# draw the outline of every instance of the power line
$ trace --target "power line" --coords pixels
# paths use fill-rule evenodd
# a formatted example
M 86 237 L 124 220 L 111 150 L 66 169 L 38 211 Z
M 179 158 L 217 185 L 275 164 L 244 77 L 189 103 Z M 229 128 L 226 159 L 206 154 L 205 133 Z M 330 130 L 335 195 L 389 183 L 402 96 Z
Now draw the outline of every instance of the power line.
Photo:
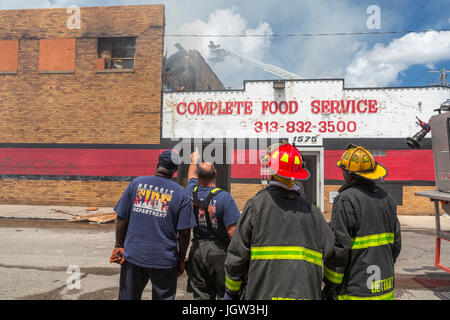
M 344 36 L 367 35 L 379 35 L 396 34 L 417 33 L 421 33 L 431 31 L 438 31 L 436 32 L 445 31 L 450 31 L 450 29 L 424 29 L 420 30 L 413 30 L 391 31 L 383 31 L 361 32 L 352 32 L 330 33 L 297 33 L 275 34 L 165 34 L 165 37 L 219 37 L 223 38 L 228 37 L 305 37 L 328 36 Z
M 412 85 L 413 85 L 417 84 L 418 80 L 424 81 L 423 80 L 424 75 L 422 74 L 418 74 L 420 75 L 413 80 L 414 81 L 407 81 Z

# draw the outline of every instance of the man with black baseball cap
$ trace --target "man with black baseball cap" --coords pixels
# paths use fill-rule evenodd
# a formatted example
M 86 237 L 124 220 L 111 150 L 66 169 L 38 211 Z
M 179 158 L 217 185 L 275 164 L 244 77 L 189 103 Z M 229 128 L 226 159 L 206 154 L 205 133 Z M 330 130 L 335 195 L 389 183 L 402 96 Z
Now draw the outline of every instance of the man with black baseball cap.
M 196 222 L 189 196 L 184 188 L 170 179 L 177 170 L 179 158 L 175 152 L 168 150 L 161 153 L 159 157 L 155 175 L 138 177 L 131 182 L 114 209 L 117 213 L 116 228 L 116 244 L 110 259 L 110 263 L 117 263 L 121 264 L 119 300 L 140 300 L 143 292 L 149 280 L 152 284 L 152 299 L 174 300 L 176 291 L 177 278 L 183 274 L 185 267 L 185 258 L 190 239 L 190 229 L 196 226 Z

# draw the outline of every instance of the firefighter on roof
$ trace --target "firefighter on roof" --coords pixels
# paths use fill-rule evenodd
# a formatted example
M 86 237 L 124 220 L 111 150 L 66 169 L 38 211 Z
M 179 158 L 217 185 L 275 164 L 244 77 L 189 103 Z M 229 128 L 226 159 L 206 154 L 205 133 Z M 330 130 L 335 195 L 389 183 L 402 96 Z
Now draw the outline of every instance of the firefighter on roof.
M 319 209 L 301 197 L 295 182 L 299 180 L 307 180 L 311 173 L 304 167 L 301 153 L 291 144 L 278 144 L 270 147 L 262 158 L 262 162 L 270 168 L 272 173 L 271 180 L 268 187 L 249 200 L 246 204 L 228 249 L 225 265 L 227 296 L 232 299 L 322 299 L 322 261 L 333 254 L 334 237 Z
M 396 204 L 390 195 L 374 183 L 387 175 L 387 170 L 380 164 L 375 161 L 371 153 L 362 147 L 350 145 L 336 164 L 343 170 L 345 185 L 340 188 L 339 195 L 334 199 L 331 221 L 331 227 L 335 234 L 335 256 L 325 261 L 324 269 L 325 283 L 324 294 L 329 299 L 349 300 L 362 299 L 390 300 L 394 298 L 394 264 L 400 252 L 401 244 L 400 224 L 396 214 Z

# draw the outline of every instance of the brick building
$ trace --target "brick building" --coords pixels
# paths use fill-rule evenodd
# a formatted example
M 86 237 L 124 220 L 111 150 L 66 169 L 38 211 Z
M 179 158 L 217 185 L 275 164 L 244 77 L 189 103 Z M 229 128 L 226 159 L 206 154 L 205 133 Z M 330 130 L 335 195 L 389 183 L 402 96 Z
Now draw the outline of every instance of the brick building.
M 201 91 L 222 90 L 226 89 L 222 83 L 199 52 L 195 50 L 185 50 L 178 42 L 175 46 L 179 50 L 164 61 L 163 84 L 164 91 Z
M 93 7 L 80 8 L 78 17 L 76 11 L 63 9 L 13 10 L 0 11 L 0 141 L 0 203 L 21 204 L 114 205 L 133 176 L 153 173 L 160 150 L 161 79 L 164 27 L 164 5 L 145 5 L 143 6 Z

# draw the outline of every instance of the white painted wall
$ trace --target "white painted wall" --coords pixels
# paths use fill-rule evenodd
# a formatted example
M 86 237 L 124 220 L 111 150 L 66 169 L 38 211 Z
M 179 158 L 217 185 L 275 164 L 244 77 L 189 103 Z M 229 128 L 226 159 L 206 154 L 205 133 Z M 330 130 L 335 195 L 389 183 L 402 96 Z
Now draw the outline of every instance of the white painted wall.
M 302 136 L 318 137 L 318 146 L 322 138 L 405 138 L 414 134 L 420 129 L 416 122 L 416 116 L 427 122 L 434 113 L 433 110 L 439 108 L 440 104 L 450 97 L 450 88 L 433 87 L 423 88 L 385 88 L 363 89 L 343 89 L 343 80 L 299 80 L 285 82 L 285 89 L 273 89 L 273 81 L 266 81 L 246 82 L 244 91 L 202 92 L 184 92 L 164 93 L 163 100 L 163 125 L 162 130 L 163 138 L 179 139 L 184 138 L 272 138 Z M 183 115 L 177 113 L 177 105 L 183 102 L 187 104 L 193 102 L 197 103 L 216 102 L 221 101 L 224 105 L 226 101 L 252 101 L 252 115 L 244 114 L 220 115 L 216 113 L 211 115 L 192 115 L 187 112 Z M 316 114 L 312 112 L 311 102 L 315 100 L 377 100 L 377 113 Z M 295 114 L 262 114 L 262 101 L 297 101 L 299 108 Z M 347 124 L 352 120 L 356 125 L 356 130 L 352 132 L 345 131 L 341 132 L 319 132 L 322 121 L 330 121 L 335 125 L 341 121 Z M 287 132 L 287 121 L 311 123 L 310 132 Z M 270 122 L 278 122 L 278 128 L 277 132 L 265 132 L 265 122 L 269 122 L 268 127 L 274 129 Z M 263 123 L 263 132 L 255 132 L 255 124 L 258 120 Z M 184 112 L 184 107 L 180 106 L 180 111 Z M 363 104 L 360 109 L 365 109 Z

